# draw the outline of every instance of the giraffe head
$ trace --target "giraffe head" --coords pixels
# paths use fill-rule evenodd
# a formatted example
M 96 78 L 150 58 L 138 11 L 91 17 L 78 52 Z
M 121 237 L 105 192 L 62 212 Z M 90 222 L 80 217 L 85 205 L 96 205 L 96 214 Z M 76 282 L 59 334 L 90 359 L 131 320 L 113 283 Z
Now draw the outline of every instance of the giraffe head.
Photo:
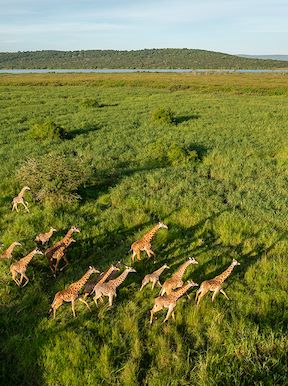
M 95 268 L 96 267 L 91 266 L 90 265 L 88 270 L 91 274 L 94 273 L 100 273 L 100 271 Z
M 20 246 L 23 244 L 19 243 L 21 242 L 15 241 L 13 243 L 14 246 Z
M 118 262 L 117 261 L 116 265 L 111 264 L 113 265 L 111 265 L 111 269 L 113 269 L 115 271 L 119 271 L 120 269 L 121 268 L 117 267 Z
M 35 248 L 33 251 L 34 256 L 35 255 L 38 254 L 43 255 L 43 253 L 39 248 Z
M 164 269 L 167 269 L 165 268 L 170 269 L 170 267 L 165 263 L 163 266 Z
M 240 263 L 235 259 L 233 259 L 232 264 L 234 266 L 240 265 Z
M 198 264 L 198 262 L 194 257 L 191 257 L 189 258 L 190 264 Z
M 28 186 L 24 186 L 22 190 L 24 191 L 28 191 L 29 190 L 30 191 L 31 190 Z
M 187 286 L 189 283 L 190 287 L 200 286 L 192 280 L 188 280 L 187 282 Z
M 80 229 L 75 226 L 72 226 L 70 230 L 73 232 L 78 233 L 80 233 Z
M 68 246 L 72 243 L 76 242 L 76 240 L 72 238 L 68 241 Z
M 52 231 L 52 233 L 54 232 L 58 232 L 57 231 L 55 228 L 51 227 L 50 226 L 50 231 Z
M 159 228 L 169 229 L 168 228 L 168 226 L 162 222 L 160 221 L 158 224 Z
M 127 266 L 125 266 L 125 270 L 129 272 L 137 272 L 134 268 Z

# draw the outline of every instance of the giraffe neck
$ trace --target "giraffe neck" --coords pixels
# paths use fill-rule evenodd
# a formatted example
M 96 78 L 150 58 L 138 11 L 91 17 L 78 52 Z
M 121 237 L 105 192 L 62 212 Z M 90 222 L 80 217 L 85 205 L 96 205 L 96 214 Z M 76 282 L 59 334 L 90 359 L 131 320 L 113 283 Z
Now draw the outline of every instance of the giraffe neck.
M 28 265 L 36 253 L 34 252 L 36 251 L 34 251 L 30 252 L 27 256 L 24 257 L 20 260 L 22 264 L 26 266 L 27 265 Z
M 216 279 L 222 283 L 227 279 L 232 272 L 234 268 L 234 266 L 232 263 L 223 273 L 215 277 L 215 279 Z
M 120 276 L 115 279 L 110 281 L 109 283 L 116 287 L 117 287 L 122 284 L 122 283 L 126 278 L 129 272 L 130 271 L 126 269 L 127 270 L 124 270 Z
M 144 237 L 146 240 L 147 241 L 151 241 L 151 240 L 154 236 L 156 232 L 157 232 L 159 228 L 159 224 L 157 224 L 157 225 L 153 227 L 150 231 L 145 234 Z
M 177 272 L 173 275 L 173 278 L 176 278 L 181 279 L 187 267 L 191 264 L 190 260 L 188 260 L 188 261 L 181 265 Z
M 78 292 L 78 291 L 82 290 L 81 289 L 85 284 L 88 280 L 90 276 L 93 272 L 93 271 L 91 272 L 90 268 L 79 280 L 73 283 L 69 286 L 69 288 L 74 290 Z
M 74 230 L 70 229 L 63 238 L 62 241 L 64 244 L 68 244 L 67 243 L 72 236 L 73 235 L 73 231 Z
M 50 229 L 48 233 L 47 232 L 47 237 L 49 237 L 50 238 L 53 234 L 53 229 Z
M 114 270 L 114 267 L 110 267 L 103 275 L 101 279 L 100 279 L 98 283 L 101 284 L 105 282 L 106 280 Z
M 157 270 L 153 273 L 160 276 L 164 270 L 165 270 L 166 266 L 163 266 L 161 267 Z
M 26 190 L 27 189 L 23 188 L 22 189 L 18 195 L 19 198 L 23 198 L 24 194 L 25 194 Z
M 192 285 L 193 284 L 189 283 L 188 284 L 182 287 L 173 293 L 173 296 L 176 300 L 182 296 Z
M 8 253 L 9 254 L 13 252 L 13 251 L 16 246 L 16 245 L 17 244 L 13 243 L 7 248 L 6 253 Z

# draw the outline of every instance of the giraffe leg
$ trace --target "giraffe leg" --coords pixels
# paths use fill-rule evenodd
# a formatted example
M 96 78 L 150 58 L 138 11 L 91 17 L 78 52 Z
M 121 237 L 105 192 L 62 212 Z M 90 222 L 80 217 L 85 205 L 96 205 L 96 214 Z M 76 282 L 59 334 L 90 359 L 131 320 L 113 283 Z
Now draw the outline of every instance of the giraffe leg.
M 24 207 L 28 213 L 29 211 L 27 204 L 26 206 L 27 202 L 26 204 L 23 202 L 21 202 Z
M 140 261 L 141 261 L 141 253 L 139 249 L 136 253 L 137 257 L 137 260 Z
M 163 307 L 156 304 L 154 304 L 154 305 L 150 312 L 150 323 L 151 325 L 153 321 L 153 317 L 156 312 L 160 311 Z
M 48 258 L 49 262 L 49 266 L 53 274 L 55 275 L 55 272 L 53 264 L 53 257 L 49 257 L 51 258 Z
M 56 275 L 56 271 L 57 272 L 60 261 L 60 260 L 57 259 L 56 263 L 54 267 L 54 272 Z
M 17 273 L 13 271 L 12 273 L 11 271 L 12 277 L 12 278 L 15 282 L 17 285 L 17 286 L 21 286 L 21 284 L 19 280 L 17 278 Z
M 230 300 L 226 293 L 225 293 L 223 289 L 220 289 L 220 293 L 221 293 L 229 300 Z
M 145 277 L 142 282 L 142 284 L 140 290 L 140 291 L 145 287 L 143 286 L 147 285 L 149 281 L 147 280 L 145 280 Z
M 26 275 L 25 273 L 22 274 L 26 280 L 25 285 L 24 283 L 23 287 L 27 285 L 29 281 L 29 279 Z
M 13 209 L 13 208 L 17 211 L 15 212 L 19 212 L 18 205 L 16 202 L 14 205 L 13 203 L 13 206 L 12 211 Z
M 21 286 L 22 284 L 22 282 L 24 277 L 22 273 L 21 272 L 19 282 Z
M 170 304 L 169 309 L 168 307 L 168 311 L 166 317 L 163 322 L 164 323 L 168 320 L 170 316 L 173 312 L 174 308 L 176 304 Z
M 221 290 L 217 288 L 213 293 L 212 298 L 212 302 L 214 302 L 216 296 L 219 292 Z
M 62 305 L 63 301 L 59 302 L 58 302 L 53 309 L 53 318 L 54 320 L 56 316 L 56 312 L 58 308 Z
M 64 262 L 65 260 L 65 265 L 62 267 L 61 267 L 60 271 L 62 271 L 69 263 L 65 255 L 63 257 Z
M 133 253 L 131 259 L 131 263 L 133 266 L 135 258 L 136 254 L 136 253 L 133 249 Z
M 175 315 L 174 310 L 171 315 L 173 319 L 174 321 L 175 319 Z
M 112 307 L 113 301 L 113 294 L 109 294 L 109 307 Z
M 152 282 L 152 289 L 154 289 L 156 282 L 154 279 Z
M 71 302 L 72 312 L 74 317 L 76 317 L 75 310 L 75 300 L 72 300 Z
M 80 297 L 79 296 L 78 300 L 86 305 L 89 310 L 91 311 L 91 309 L 87 302 L 83 299 Z
M 162 288 L 162 286 L 159 280 L 158 279 L 157 283 L 160 288 Z
M 204 291 L 202 288 L 202 291 L 200 287 L 200 290 L 197 291 L 198 295 L 198 296 L 196 295 L 198 300 L 197 301 L 197 305 L 199 305 L 200 300 L 205 296 L 208 291 Z

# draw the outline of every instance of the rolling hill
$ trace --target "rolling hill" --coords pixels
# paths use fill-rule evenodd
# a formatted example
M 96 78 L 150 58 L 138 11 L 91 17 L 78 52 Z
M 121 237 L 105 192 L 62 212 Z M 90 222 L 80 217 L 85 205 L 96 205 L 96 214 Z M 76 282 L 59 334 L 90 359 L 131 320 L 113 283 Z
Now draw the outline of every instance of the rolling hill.
M 194 49 L 169 49 L 148 49 L 127 51 L 105 50 L 58 51 L 49 50 L 37 51 L 15 52 L 4 52 L 0 53 L 0 69 L 95 69 L 100 68 L 121 69 L 125 68 L 134 69 L 158 69 L 173 69 L 177 68 L 188 69 L 271 69 L 288 68 L 287 61 L 255 59 L 256 58 L 248 58 L 217 52 Z

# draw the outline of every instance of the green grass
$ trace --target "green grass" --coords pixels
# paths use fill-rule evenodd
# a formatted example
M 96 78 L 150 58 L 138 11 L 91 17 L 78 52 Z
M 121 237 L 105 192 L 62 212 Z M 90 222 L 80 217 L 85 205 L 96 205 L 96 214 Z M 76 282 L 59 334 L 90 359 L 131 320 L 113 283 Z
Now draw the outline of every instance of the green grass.
M 9 275 L 9 262 L 0 261 L 0 280 L 1 384 L 6 385 L 157 385 L 282 385 L 286 383 L 288 342 L 287 333 L 288 312 L 287 217 L 288 142 L 287 137 L 288 77 L 284 75 L 189 75 L 185 74 L 73 75 L 43 75 L 1 76 L 0 167 L 0 240 L 6 245 L 17 239 L 24 245 L 15 250 L 15 260 L 33 249 L 35 235 L 53 226 L 60 231 L 52 236 L 55 242 L 72 224 L 82 229 L 68 253 L 70 266 L 54 280 L 44 257 L 37 255 L 27 270 L 30 281 L 25 288 L 19 290 Z M 70 304 L 63 304 L 57 312 L 55 321 L 47 314 L 55 293 L 80 277 L 91 263 L 102 270 L 120 259 L 126 264 L 130 263 L 130 244 L 160 220 L 168 224 L 169 229 L 159 231 L 152 244 L 157 254 L 156 263 L 143 256 L 141 263 L 136 263 L 137 274 L 131 273 L 119 289 L 113 308 L 109 310 L 106 302 L 97 309 L 90 299 L 92 313 L 81 303 L 76 303 L 77 318 L 73 318 Z M 11 201 L 21 188 L 16 175 L 27 159 L 41 160 L 51 153 L 79 160 L 92 173 L 77 191 L 81 199 L 67 204 L 36 200 L 27 192 L 30 212 L 11 213 Z M 199 283 L 220 273 L 236 258 L 241 262 L 223 286 L 231 301 L 219 295 L 214 305 L 207 295 L 197 310 L 194 300 L 195 290 L 191 291 L 192 300 L 182 297 L 175 308 L 176 320 L 162 325 L 166 312 L 159 312 L 157 320 L 149 327 L 149 311 L 160 290 L 148 287 L 139 292 L 142 278 L 166 262 L 172 268 L 164 271 L 161 280 L 169 277 L 189 256 L 194 256 L 200 264 L 188 268 L 184 277 Z M 68 131 L 68 139 L 39 141 L 28 136 L 34 121 L 41 122 L 48 118 Z M 173 124 L 158 125 L 151 121 L 151 113 L 158 109 L 171 109 L 176 117 Z M 82 101 L 97 101 L 97 105 Z

